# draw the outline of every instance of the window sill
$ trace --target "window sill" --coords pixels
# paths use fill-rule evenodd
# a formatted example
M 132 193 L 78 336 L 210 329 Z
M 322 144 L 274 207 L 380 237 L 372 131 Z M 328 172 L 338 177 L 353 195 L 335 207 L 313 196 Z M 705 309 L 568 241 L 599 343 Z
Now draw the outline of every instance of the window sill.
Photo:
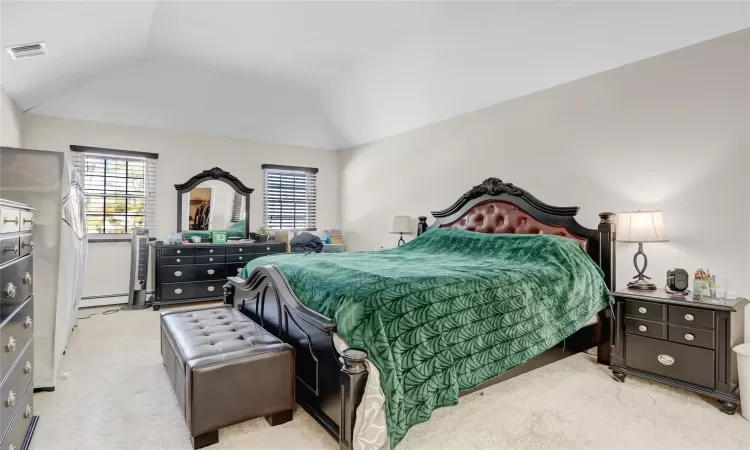
M 106 243 L 127 242 L 131 242 L 132 239 L 130 235 L 125 236 L 121 237 L 114 236 L 104 237 L 97 237 L 93 238 L 92 235 L 89 235 L 88 243 Z M 156 241 L 156 238 L 149 238 L 150 242 Z

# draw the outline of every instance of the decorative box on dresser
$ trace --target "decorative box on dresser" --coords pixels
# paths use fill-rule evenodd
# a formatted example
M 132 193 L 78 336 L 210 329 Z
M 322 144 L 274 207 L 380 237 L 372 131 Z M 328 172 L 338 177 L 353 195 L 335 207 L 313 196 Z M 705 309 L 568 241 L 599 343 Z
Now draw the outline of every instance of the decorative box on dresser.
M 34 209 L 27 205 L 0 199 L 0 290 L 0 385 L 0 450 L 19 450 L 28 448 L 38 419 L 33 413 L 33 364 L 34 358 L 33 347 L 34 343 L 33 322 L 33 250 L 32 229 L 34 221 Z
M 251 243 L 229 243 L 225 244 L 199 243 L 171 245 L 158 242 L 153 244 L 155 259 L 155 299 L 153 303 L 154 310 L 158 310 L 161 305 L 165 305 L 223 299 L 223 287 L 228 276 L 236 276 L 249 261 L 259 257 L 285 252 L 287 243 L 281 242 Z
M 722 413 L 735 414 L 739 400 L 739 391 L 736 358 L 732 351 L 733 347 L 743 342 L 745 308 L 749 301 L 741 298 L 727 300 L 722 303 L 713 303 L 709 300 L 693 300 L 692 296 L 677 296 L 661 291 L 640 291 L 622 290 L 614 293 L 614 320 L 611 362 L 611 368 L 614 376 L 622 382 L 628 374 L 663 383 L 717 399 Z

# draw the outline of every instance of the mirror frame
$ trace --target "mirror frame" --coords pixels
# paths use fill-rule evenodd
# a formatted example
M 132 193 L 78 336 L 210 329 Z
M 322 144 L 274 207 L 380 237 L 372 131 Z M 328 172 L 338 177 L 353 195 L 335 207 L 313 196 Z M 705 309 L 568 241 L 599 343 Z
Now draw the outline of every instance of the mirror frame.
M 204 171 L 194 176 L 184 183 L 174 185 L 177 191 L 177 232 L 182 232 L 182 198 L 184 194 L 190 191 L 204 181 L 211 180 L 220 180 L 228 184 L 238 193 L 245 196 L 245 215 L 246 219 L 245 230 L 245 239 L 249 238 L 250 208 L 250 194 L 255 190 L 248 187 L 232 174 L 217 167 Z

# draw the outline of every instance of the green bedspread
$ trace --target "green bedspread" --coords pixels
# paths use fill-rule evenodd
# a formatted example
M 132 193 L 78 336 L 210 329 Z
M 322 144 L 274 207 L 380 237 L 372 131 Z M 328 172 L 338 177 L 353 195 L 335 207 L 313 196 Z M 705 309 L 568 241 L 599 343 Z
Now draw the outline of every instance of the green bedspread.
M 459 391 L 471 388 L 546 351 L 579 329 L 599 310 L 608 305 L 609 295 L 602 272 L 576 241 L 548 235 L 486 234 L 450 229 L 434 229 L 400 247 L 381 251 L 334 254 L 281 254 L 254 259 L 239 276 L 247 279 L 255 266 L 274 264 L 279 267 L 300 300 L 309 307 L 335 320 L 338 332 L 352 347 L 364 350 L 381 373 L 381 384 L 386 396 L 386 418 L 391 446 L 395 446 L 413 425 L 427 420 L 436 408 L 457 404 Z

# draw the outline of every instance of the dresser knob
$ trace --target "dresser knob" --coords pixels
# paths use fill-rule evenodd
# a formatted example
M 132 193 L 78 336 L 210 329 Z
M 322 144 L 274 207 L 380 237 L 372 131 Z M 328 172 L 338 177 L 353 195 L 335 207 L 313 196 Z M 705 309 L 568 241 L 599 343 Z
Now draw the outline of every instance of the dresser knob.
M 660 354 L 662 355 L 658 355 L 657 359 L 661 364 L 669 366 L 670 365 L 674 364 L 675 361 L 673 357 L 670 356 L 665 354 Z
M 638 311 L 643 314 L 647 313 L 647 309 L 644 307 L 639 307 Z
M 32 275 L 28 272 L 26 272 L 24 277 L 22 281 L 23 281 L 23 284 L 28 285 L 30 285 L 32 282 Z
M 644 332 L 646 332 L 648 330 L 647 326 L 643 325 L 641 325 L 638 327 L 639 331 Z
M 688 333 L 684 336 L 687 341 L 693 341 L 695 338 L 694 334 Z
M 208 286 L 207 290 L 211 292 L 213 292 L 215 289 L 215 287 L 213 286 Z
M 182 289 L 178 288 L 173 291 L 177 294 L 181 294 L 183 292 Z
M 29 361 L 27 361 L 24 367 L 23 372 L 26 374 L 28 374 L 32 372 L 33 368 L 33 366 L 31 362 Z
M 685 314 L 684 318 L 688 321 L 693 321 L 695 319 L 694 315 L 690 314 Z
M 33 414 L 33 409 L 31 405 L 27 405 L 24 412 L 24 418 L 30 418 Z
M 243 260 L 243 257 L 241 256 L 238 257 L 239 260 Z
M 209 261 L 211 262 L 215 260 L 211 257 L 210 259 L 209 257 Z
M 215 273 L 215 270 L 212 269 L 208 269 L 210 270 L 207 270 L 207 272 L 210 276 L 211 275 Z
M 26 329 L 32 328 L 31 327 L 33 322 L 30 316 L 27 316 L 23 324 L 23 328 Z
M 239 248 L 239 252 L 243 252 L 243 249 L 241 248 Z
M 266 250 L 269 251 L 270 251 L 270 247 L 267 247 Z
M 177 250 L 176 252 L 177 254 L 181 254 L 181 250 Z
M 12 283 L 8 283 L 5 288 L 4 291 L 4 296 L 7 298 L 11 298 L 15 297 L 16 293 L 16 286 Z
M 180 263 L 181 261 L 181 259 L 179 258 L 175 260 L 177 261 L 175 262 Z
M 181 277 L 182 273 L 181 271 L 178 271 L 174 272 L 174 275 L 179 277 L 180 275 Z
M 215 250 L 211 249 L 210 248 L 209 253 L 213 253 L 214 251 Z
M 11 390 L 9 393 L 7 398 L 5 402 L 5 406 L 8 407 L 12 407 L 15 405 L 16 399 L 16 394 Z
M 15 338 L 11 336 L 8 341 L 7 345 L 5 347 L 5 351 L 8 352 L 14 352 L 16 348 L 17 342 Z

